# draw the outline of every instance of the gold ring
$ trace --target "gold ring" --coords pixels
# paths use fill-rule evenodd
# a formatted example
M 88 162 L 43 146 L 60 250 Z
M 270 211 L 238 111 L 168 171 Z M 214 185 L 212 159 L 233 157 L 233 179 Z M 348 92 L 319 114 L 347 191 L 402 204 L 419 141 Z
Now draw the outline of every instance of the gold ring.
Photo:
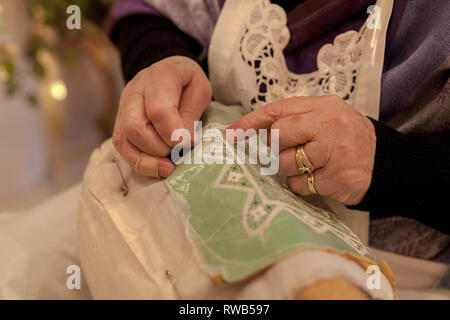
M 314 185 L 314 178 L 313 173 L 311 173 L 307 175 L 307 181 L 309 192 L 314 195 L 318 194 L 317 193 L 317 192 Z
M 143 156 L 143 152 L 141 152 L 136 162 L 134 167 L 135 171 L 138 175 L 141 175 L 140 171 L 140 167 Z
M 297 147 L 296 156 L 296 160 L 298 168 L 298 173 L 303 174 L 311 174 L 315 169 L 314 167 L 308 159 L 306 155 L 302 146 Z

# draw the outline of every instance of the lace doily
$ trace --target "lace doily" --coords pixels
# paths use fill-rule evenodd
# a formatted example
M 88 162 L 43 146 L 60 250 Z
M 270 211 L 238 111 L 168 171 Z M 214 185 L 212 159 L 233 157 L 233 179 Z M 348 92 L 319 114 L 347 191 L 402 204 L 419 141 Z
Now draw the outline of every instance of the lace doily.
M 362 53 L 360 42 L 362 34 L 366 30 L 365 26 L 358 32 L 352 30 L 337 36 L 332 44 L 327 44 L 320 49 L 317 58 L 318 70 L 312 73 L 299 75 L 288 71 L 283 54 L 283 50 L 289 41 L 289 32 L 286 26 L 286 15 L 283 9 L 277 5 L 271 4 L 268 0 L 264 0 L 255 6 L 245 24 L 244 30 L 239 42 L 239 51 L 243 61 L 251 68 L 255 78 L 257 88 L 257 92 L 245 105 L 252 110 L 267 103 L 292 96 L 318 96 L 332 94 L 338 95 L 352 105 L 352 97 L 358 76 Z

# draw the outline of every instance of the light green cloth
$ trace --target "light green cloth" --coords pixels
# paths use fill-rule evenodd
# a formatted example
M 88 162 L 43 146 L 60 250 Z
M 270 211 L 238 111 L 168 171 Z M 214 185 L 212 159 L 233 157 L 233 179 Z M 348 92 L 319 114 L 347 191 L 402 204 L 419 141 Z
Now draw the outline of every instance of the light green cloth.
M 212 277 L 219 275 L 224 282 L 236 282 L 249 277 L 273 263 L 282 257 L 300 248 L 327 248 L 343 252 L 351 252 L 372 259 L 367 249 L 357 237 L 344 225 L 323 208 L 311 204 L 311 199 L 320 204 L 320 200 L 310 197 L 309 202 L 295 195 L 284 186 L 280 177 L 260 175 L 260 165 L 220 164 L 203 164 L 181 164 L 166 182 L 174 197 L 179 208 L 189 221 L 190 233 L 195 240 Z M 214 105 L 210 107 L 204 115 L 203 124 L 223 129 L 223 125 L 229 124 L 244 113 L 243 108 Z M 208 143 L 203 141 L 204 152 Z

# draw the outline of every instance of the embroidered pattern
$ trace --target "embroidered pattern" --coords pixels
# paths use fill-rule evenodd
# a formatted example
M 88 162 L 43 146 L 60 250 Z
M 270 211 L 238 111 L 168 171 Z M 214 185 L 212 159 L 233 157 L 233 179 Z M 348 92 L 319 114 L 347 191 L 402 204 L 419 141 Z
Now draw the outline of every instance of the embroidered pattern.
M 189 221 L 189 232 L 195 240 L 211 275 L 220 274 L 223 280 L 229 282 L 239 281 L 248 277 L 292 251 L 301 248 L 309 247 L 320 248 L 330 248 L 344 252 L 351 252 L 372 259 L 371 254 L 351 230 L 327 211 L 322 204 L 297 197 L 284 185 L 281 176 L 260 176 L 260 165 L 256 164 L 183 164 L 165 181 L 180 210 Z M 207 152 L 210 141 L 203 141 L 201 150 L 199 143 L 187 157 L 200 151 Z M 213 128 L 223 132 L 226 127 L 218 123 L 208 123 L 204 130 Z M 207 113 L 220 109 L 224 114 L 231 108 L 217 107 L 207 109 Z M 226 145 L 222 135 L 218 135 L 220 143 Z
M 246 193 L 247 194 L 244 206 L 241 213 L 242 217 L 241 224 L 248 237 L 254 237 L 258 235 L 262 235 L 265 231 L 269 227 L 275 216 L 281 212 L 287 212 L 298 219 L 318 233 L 323 233 L 329 231 L 345 241 L 345 242 L 361 255 L 369 255 L 369 253 L 356 236 L 343 224 L 325 211 L 319 210 L 313 211 L 309 210 L 305 210 L 307 205 L 289 191 L 285 189 L 280 190 L 280 184 L 269 176 L 259 176 L 254 169 L 258 166 L 232 164 L 234 165 L 224 165 L 214 185 L 214 188 L 221 189 L 228 189 Z
M 307 74 L 296 74 L 288 71 L 283 54 L 283 50 L 289 40 L 289 32 L 286 26 L 286 15 L 283 9 L 277 5 L 273 5 L 268 0 L 258 1 L 246 23 L 240 38 L 239 49 L 242 59 L 253 71 L 257 90 L 257 94 L 243 105 L 249 106 L 250 111 L 270 102 L 293 96 L 318 96 L 332 94 L 338 95 L 352 105 L 352 95 L 354 91 L 358 75 L 358 68 L 361 62 L 362 50 L 360 43 L 361 37 L 367 28 L 363 27 L 359 33 L 352 30 L 337 36 L 332 44 L 327 44 L 320 49 L 317 58 L 318 71 Z

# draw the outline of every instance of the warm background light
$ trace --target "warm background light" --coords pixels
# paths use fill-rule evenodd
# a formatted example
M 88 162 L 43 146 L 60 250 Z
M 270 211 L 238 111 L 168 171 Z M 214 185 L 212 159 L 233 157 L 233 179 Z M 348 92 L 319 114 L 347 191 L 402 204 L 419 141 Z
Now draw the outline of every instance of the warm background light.
M 52 98 L 59 101 L 64 100 L 67 96 L 67 89 L 65 83 L 61 80 L 55 80 L 51 82 L 50 87 L 50 91 Z

